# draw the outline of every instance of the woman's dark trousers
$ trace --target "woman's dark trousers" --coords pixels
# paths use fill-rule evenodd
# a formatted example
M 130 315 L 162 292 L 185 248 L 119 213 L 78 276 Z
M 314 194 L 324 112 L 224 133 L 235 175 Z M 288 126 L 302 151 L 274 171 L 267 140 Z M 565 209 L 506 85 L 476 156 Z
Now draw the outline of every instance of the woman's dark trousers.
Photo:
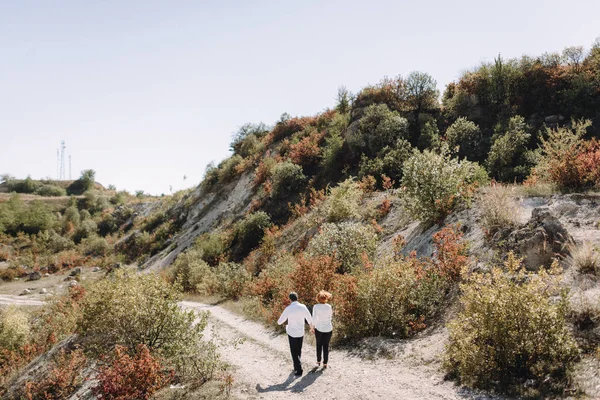
M 317 354 L 317 362 L 321 362 L 321 354 L 323 357 L 323 363 L 326 364 L 328 363 L 329 347 L 330 340 L 332 336 L 332 332 L 321 332 L 315 329 L 316 346 Z

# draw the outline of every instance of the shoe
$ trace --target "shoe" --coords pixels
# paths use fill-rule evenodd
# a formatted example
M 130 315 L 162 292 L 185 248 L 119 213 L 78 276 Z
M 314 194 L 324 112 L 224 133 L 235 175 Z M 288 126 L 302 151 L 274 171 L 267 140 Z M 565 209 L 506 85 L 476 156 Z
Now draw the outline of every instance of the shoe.
M 298 376 L 302 376 L 303 372 L 302 370 L 298 370 L 300 371 L 295 371 L 295 374 L 293 375 Z
M 326 369 L 327 368 L 327 364 L 324 363 L 323 365 L 323 369 Z
M 321 366 L 321 362 L 317 362 L 316 365 L 317 369 L 318 368 Z

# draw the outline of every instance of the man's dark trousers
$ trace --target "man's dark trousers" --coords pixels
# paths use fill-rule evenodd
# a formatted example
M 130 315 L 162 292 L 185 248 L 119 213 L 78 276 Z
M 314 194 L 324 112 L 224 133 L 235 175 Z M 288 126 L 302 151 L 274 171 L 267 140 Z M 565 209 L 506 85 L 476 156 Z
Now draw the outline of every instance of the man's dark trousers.
M 303 342 L 303 337 L 295 338 L 288 334 L 289 343 L 293 362 L 296 373 L 301 373 L 302 371 L 301 361 L 300 361 Z

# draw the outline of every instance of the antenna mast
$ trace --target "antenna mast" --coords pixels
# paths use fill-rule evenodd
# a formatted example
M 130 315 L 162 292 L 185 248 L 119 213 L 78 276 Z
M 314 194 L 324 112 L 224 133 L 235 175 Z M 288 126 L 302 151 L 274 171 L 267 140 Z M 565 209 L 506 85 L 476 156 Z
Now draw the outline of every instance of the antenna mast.
M 59 180 L 65 180 L 65 150 L 66 146 L 64 140 L 62 140 L 61 143 L 60 162 L 60 169 Z

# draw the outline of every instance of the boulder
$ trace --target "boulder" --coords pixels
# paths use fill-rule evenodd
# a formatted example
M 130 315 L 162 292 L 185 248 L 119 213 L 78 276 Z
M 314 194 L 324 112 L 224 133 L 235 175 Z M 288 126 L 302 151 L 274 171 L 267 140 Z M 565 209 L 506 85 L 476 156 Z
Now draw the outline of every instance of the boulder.
M 69 275 L 72 277 L 76 277 L 81 275 L 81 268 L 77 267 L 71 271 Z
M 71 281 L 75 280 L 75 277 L 71 276 L 67 276 L 63 281 L 68 282 L 66 281 Z
M 33 271 L 27 275 L 27 281 L 31 281 L 38 280 L 42 278 L 42 274 L 38 271 Z
M 28 295 L 31 294 L 31 290 L 27 289 L 24 289 L 20 294 L 20 296 Z
M 48 267 L 48 272 L 51 274 L 58 272 L 59 270 L 58 266 L 55 264 L 50 264 Z
M 94 267 L 92 270 L 92 272 L 99 272 L 101 269 L 98 267 Z
M 39 293 L 42 294 L 47 294 L 48 292 L 46 288 L 42 288 Z
M 75 280 L 72 280 L 69 284 L 68 286 L 71 287 L 77 286 L 78 284 L 79 283 Z
M 541 267 L 548 267 L 555 258 L 565 256 L 568 252 L 567 244 L 573 241 L 568 232 L 557 218 L 551 212 L 546 206 L 533 209 L 531 218 L 527 224 L 509 234 L 506 240 L 505 245 L 507 251 L 514 251 L 518 256 L 523 258 L 525 267 L 530 270 L 537 270 Z

